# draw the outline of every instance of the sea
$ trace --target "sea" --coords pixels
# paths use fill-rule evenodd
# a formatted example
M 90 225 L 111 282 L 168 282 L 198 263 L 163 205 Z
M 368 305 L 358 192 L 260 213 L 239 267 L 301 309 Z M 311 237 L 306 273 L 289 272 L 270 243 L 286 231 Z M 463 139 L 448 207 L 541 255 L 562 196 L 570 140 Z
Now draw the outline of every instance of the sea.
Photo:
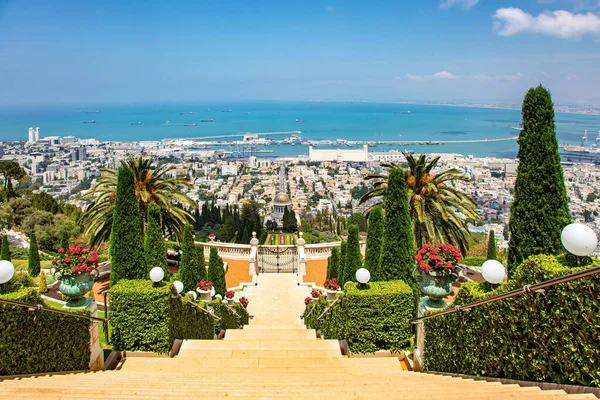
M 404 103 L 278 102 L 197 102 L 158 104 L 159 103 L 37 106 L 14 106 L 0 108 L 0 141 L 27 140 L 29 127 L 40 127 L 40 136 L 75 136 L 81 138 L 93 138 L 103 141 L 156 141 L 167 138 L 194 138 L 249 133 L 301 131 L 300 136 L 309 140 L 412 141 L 444 141 L 493 139 L 518 136 L 521 110 Z M 436 145 L 375 145 L 371 151 L 413 151 L 419 153 L 457 153 L 465 155 L 515 158 L 518 148 L 515 140 L 485 143 L 452 143 Z M 558 143 L 580 145 L 584 131 L 588 130 L 588 143 L 594 143 L 600 129 L 600 115 L 555 113 Z M 272 152 L 257 155 L 268 156 L 288 156 L 308 154 L 308 145 L 261 147 Z M 220 149 L 235 150 L 227 141 L 242 140 L 238 137 L 217 139 L 224 142 Z M 271 139 L 285 139 L 285 135 L 274 135 Z

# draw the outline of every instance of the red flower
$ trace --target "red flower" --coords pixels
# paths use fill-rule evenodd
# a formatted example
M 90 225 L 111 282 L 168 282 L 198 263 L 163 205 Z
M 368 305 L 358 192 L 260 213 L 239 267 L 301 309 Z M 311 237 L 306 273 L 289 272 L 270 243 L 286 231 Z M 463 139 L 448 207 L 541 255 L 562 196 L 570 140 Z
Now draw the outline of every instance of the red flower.
M 57 265 L 58 261 L 59 260 L 56 259 L 52 260 L 52 265 Z
M 213 282 L 203 279 L 201 281 L 197 283 L 197 287 L 204 291 L 208 291 L 212 290 L 213 286 Z
M 83 249 L 82 253 L 84 254 L 88 254 L 90 251 L 87 249 Z
M 65 251 L 65 249 L 63 248 L 59 248 L 58 251 L 58 253 L 64 253 Z
M 314 298 L 319 298 L 322 294 L 322 292 L 315 289 L 314 288 L 311 292 L 311 297 Z
M 78 258 L 78 260 L 81 264 L 82 263 L 85 261 L 85 258 L 81 256 Z
M 312 301 L 311 297 L 306 297 L 304 301 L 304 304 L 307 305 Z
M 241 297 L 239 300 L 240 303 L 245 307 L 247 307 L 249 303 L 248 299 L 244 298 L 246 297 Z
M 229 299 L 233 299 L 235 295 L 236 294 L 232 291 L 226 291 L 224 294 L 225 298 Z

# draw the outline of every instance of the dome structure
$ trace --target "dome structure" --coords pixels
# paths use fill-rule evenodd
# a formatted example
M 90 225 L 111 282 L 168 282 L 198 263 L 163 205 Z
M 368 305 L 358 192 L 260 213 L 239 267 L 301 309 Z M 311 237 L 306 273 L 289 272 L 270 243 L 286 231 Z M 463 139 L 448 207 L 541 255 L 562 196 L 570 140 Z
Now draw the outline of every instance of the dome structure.
M 287 205 L 291 204 L 290 198 L 289 198 L 288 194 L 284 193 L 280 193 L 276 195 L 274 199 L 274 203 L 280 205 Z

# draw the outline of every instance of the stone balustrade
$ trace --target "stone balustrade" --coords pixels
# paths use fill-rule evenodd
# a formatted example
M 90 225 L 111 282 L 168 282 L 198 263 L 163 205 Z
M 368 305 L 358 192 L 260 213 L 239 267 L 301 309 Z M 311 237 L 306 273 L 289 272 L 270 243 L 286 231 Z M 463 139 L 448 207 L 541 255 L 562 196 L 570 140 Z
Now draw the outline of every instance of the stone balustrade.
M 249 244 L 224 243 L 218 242 L 213 242 L 201 243 L 197 242 L 197 244 L 202 244 L 204 249 L 204 254 L 205 258 L 209 258 L 210 251 L 211 247 L 216 247 L 218 251 L 220 257 L 224 259 L 241 260 L 250 260 L 251 252 L 251 245 Z

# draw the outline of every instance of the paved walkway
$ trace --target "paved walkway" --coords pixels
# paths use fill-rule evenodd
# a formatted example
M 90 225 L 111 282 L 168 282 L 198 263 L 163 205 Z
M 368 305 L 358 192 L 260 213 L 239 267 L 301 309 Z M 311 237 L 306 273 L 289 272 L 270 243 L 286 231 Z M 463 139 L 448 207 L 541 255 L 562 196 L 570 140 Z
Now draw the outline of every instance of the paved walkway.
M 249 302 L 248 310 L 250 314 L 254 316 L 251 323 L 258 325 L 267 325 L 272 326 L 279 325 L 299 327 L 303 327 L 300 317 L 305 308 L 304 300 L 309 294 L 307 286 L 297 286 L 297 274 L 289 273 L 263 273 L 258 276 L 258 285 L 247 287 L 246 291 Z

